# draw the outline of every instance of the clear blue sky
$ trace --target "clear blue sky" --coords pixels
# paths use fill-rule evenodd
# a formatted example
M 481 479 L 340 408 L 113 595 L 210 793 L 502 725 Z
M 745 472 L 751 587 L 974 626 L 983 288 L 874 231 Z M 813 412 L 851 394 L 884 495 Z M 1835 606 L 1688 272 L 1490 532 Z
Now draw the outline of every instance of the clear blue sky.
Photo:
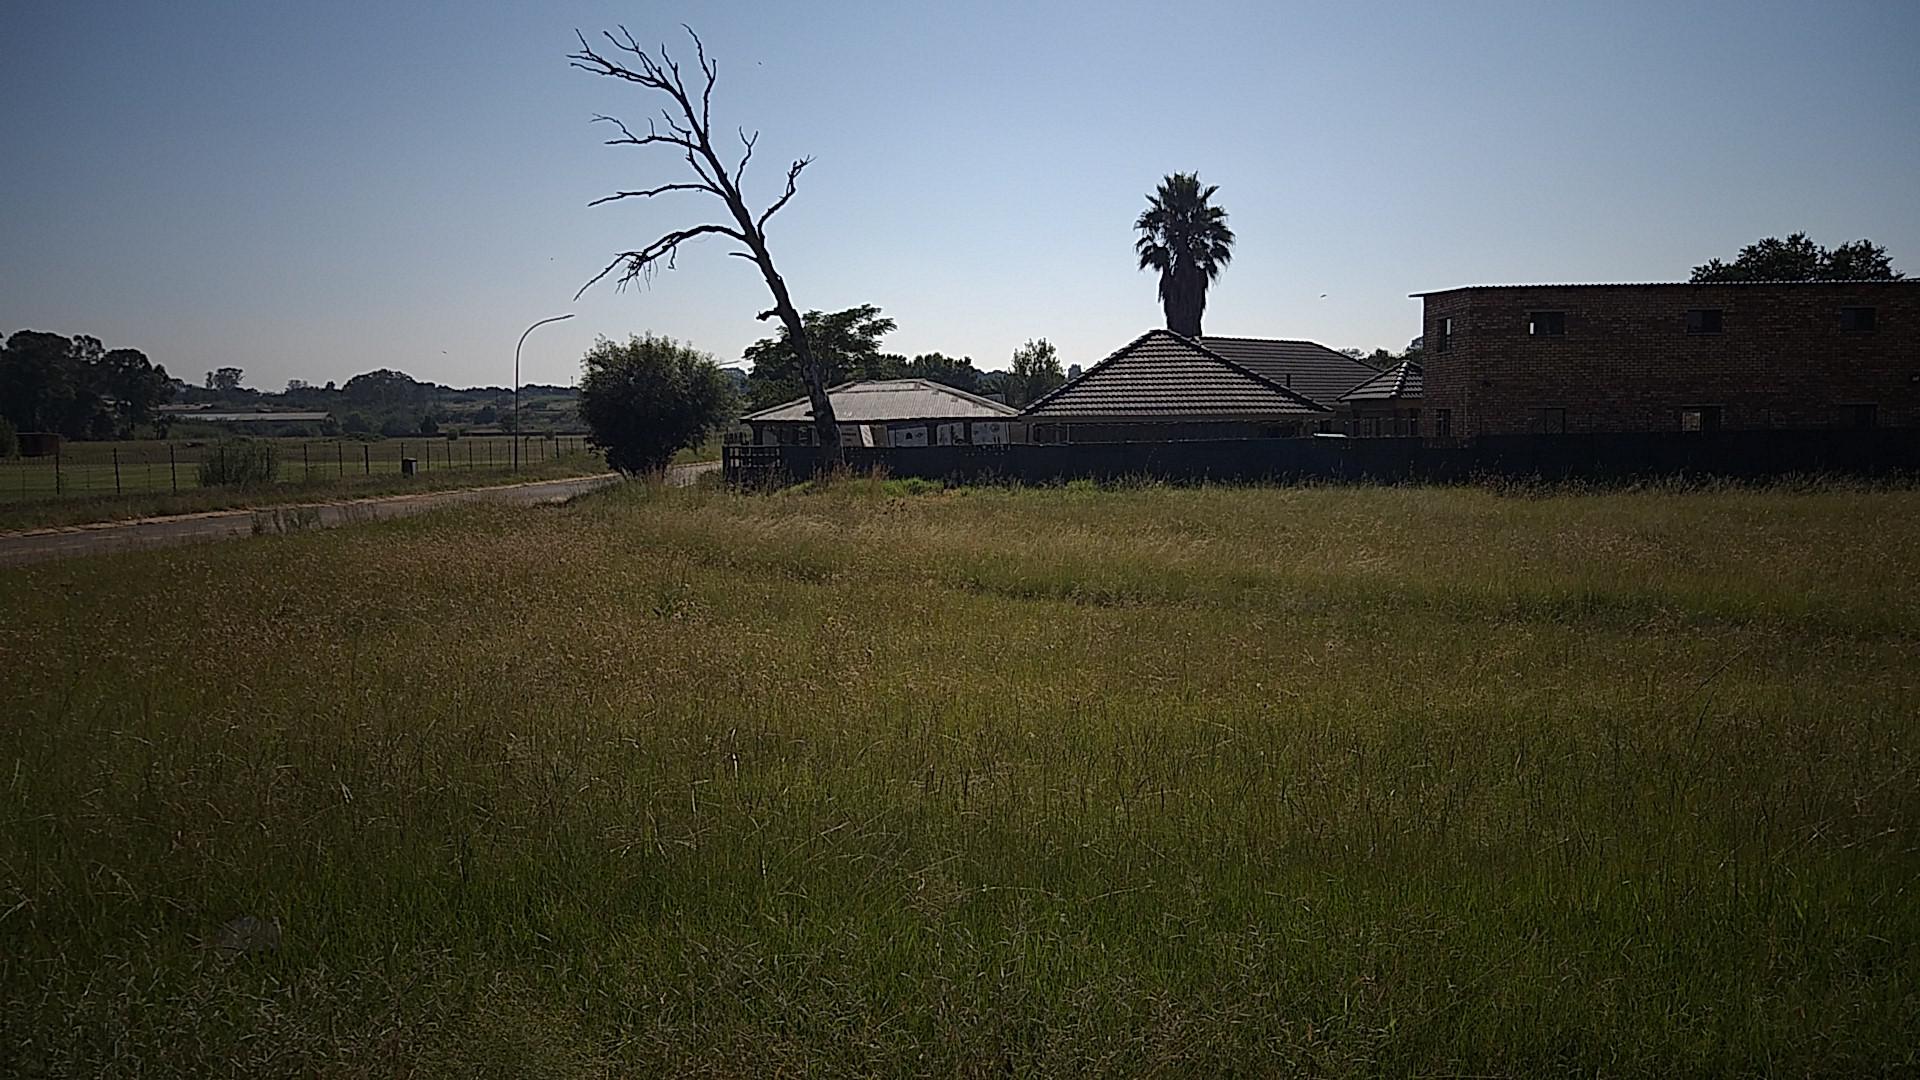
M 681 177 L 668 151 L 603 147 L 593 113 L 641 118 L 659 101 L 567 66 L 573 31 L 624 24 L 684 52 L 679 21 L 693 23 L 720 64 L 715 123 L 763 131 L 748 189 L 763 202 L 777 194 L 787 158 L 817 158 L 770 233 L 775 256 L 803 309 L 876 303 L 899 322 L 895 352 L 944 351 L 1000 368 L 1023 339 L 1049 337 L 1070 364 L 1093 362 L 1161 319 L 1152 276 L 1134 269 L 1131 225 L 1155 181 L 1172 170 L 1198 170 L 1231 213 L 1238 253 L 1209 298 L 1208 332 L 1313 339 L 1335 347 L 1401 347 L 1419 331 L 1418 289 L 1487 282 L 1673 279 L 1760 236 L 1804 229 L 1824 244 L 1871 236 L 1911 275 L 1920 266 L 1920 4 L 1820 2 L 1086 5 L 155 3 L 11 0 L 1 10 L 0 328 L 94 333 L 112 346 L 139 346 L 178 376 L 234 364 L 262 389 L 387 367 L 450 384 L 509 382 L 514 338 L 532 319 L 572 309 L 578 319 L 535 332 L 525 355 L 526 380 L 568 382 L 592 337 L 649 330 L 687 340 L 729 362 L 770 327 L 752 319 L 768 300 L 751 266 L 714 241 L 683 248 L 680 267 L 641 291 L 573 293 L 613 252 L 714 213 L 698 195 L 587 209 L 594 196 Z

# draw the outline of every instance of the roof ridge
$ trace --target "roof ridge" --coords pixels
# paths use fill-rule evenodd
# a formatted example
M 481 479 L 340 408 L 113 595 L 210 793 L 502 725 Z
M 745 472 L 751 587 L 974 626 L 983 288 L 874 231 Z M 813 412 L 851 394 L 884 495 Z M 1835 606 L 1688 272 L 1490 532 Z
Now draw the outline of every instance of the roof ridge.
M 1080 376 L 1069 379 L 1060 386 L 1019 408 L 1018 413 L 1024 415 L 1093 375 L 1097 371 L 1110 364 L 1122 355 L 1155 334 L 1167 334 L 1178 338 L 1169 331 L 1158 328 L 1150 328 L 1093 365 L 1083 370 Z
M 1276 390 L 1298 402 L 1320 411 L 1328 411 L 1321 403 L 1295 391 L 1290 387 L 1275 382 L 1209 349 L 1199 340 L 1185 338 L 1176 334 L 1174 336 L 1193 345 L 1207 355 L 1236 371 Z
M 1199 341 L 1163 328 L 1153 328 L 1141 334 L 1061 386 L 1023 407 L 1019 413 L 1025 416 L 1114 363 L 1150 338 L 1164 336 L 1199 353 L 1204 358 L 1214 362 L 1262 387 L 1275 392 L 1294 403 L 1317 412 L 1329 412 L 1326 406 L 1298 392 L 1274 382 L 1211 350 Z
M 910 385 L 923 390 L 937 391 L 998 410 L 1005 409 L 1007 416 L 1019 415 L 1019 410 L 1000 402 L 921 376 L 912 376 L 895 379 L 850 379 L 827 388 L 826 393 L 830 395 L 863 387 L 897 386 Z M 737 422 L 746 422 L 802 404 L 811 405 L 810 395 L 804 394 L 796 398 L 773 405 L 739 417 Z

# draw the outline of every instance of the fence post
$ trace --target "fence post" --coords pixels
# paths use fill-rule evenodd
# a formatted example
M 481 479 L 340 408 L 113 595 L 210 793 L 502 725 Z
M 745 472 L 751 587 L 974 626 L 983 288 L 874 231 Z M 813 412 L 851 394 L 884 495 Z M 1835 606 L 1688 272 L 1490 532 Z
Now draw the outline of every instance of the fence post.
M 111 449 L 115 480 L 115 494 L 119 496 L 122 492 L 121 473 L 117 447 Z
M 61 466 L 62 462 L 61 450 L 58 441 L 55 445 L 54 465 L 56 496 L 63 494 L 63 482 Z
M 303 481 L 310 481 L 311 477 L 311 467 L 309 457 L 310 444 L 303 442 Z
M 370 445 L 363 443 L 363 464 L 365 475 L 371 476 L 370 463 Z
M 423 471 L 430 471 L 431 467 L 431 448 L 433 444 L 433 440 L 429 439 L 424 441 L 423 446 Z
M 177 494 L 178 490 L 177 460 L 175 444 L 168 442 L 170 471 L 172 491 Z
M 336 439 L 336 444 L 338 471 L 338 476 L 344 477 L 344 443 Z

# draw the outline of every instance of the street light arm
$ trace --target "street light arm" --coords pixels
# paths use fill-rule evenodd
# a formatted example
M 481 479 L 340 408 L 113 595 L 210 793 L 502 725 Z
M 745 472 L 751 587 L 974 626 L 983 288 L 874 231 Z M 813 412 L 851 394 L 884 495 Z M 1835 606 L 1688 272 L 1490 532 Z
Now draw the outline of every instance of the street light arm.
M 516 345 L 516 358 L 518 357 L 521 346 L 534 329 L 546 324 L 566 320 L 574 317 L 573 313 L 569 313 L 540 320 L 532 324 L 524 331 Z
M 520 385 L 520 353 L 524 342 L 534 329 L 546 324 L 566 320 L 574 317 L 573 312 L 536 321 L 524 331 L 516 345 L 514 367 L 514 440 L 513 444 L 514 452 L 513 460 L 516 471 L 519 463 L 520 425 L 519 395 Z

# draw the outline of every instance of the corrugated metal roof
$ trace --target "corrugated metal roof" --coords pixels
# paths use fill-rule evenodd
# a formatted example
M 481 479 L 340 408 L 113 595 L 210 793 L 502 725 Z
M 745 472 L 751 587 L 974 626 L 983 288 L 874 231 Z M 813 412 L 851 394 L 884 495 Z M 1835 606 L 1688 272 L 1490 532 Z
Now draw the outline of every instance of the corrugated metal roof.
M 1335 402 L 1343 394 L 1375 376 L 1379 370 L 1359 360 L 1310 341 L 1215 336 L 1209 335 L 1199 339 L 1203 346 L 1272 382 L 1323 404 Z
M 250 411 L 241 412 L 184 411 L 165 413 L 166 419 L 173 420 L 200 421 L 221 423 L 268 422 L 319 422 L 331 419 L 331 413 L 324 411 L 294 412 L 272 412 Z
M 1349 391 L 1341 397 L 1341 401 L 1363 401 L 1409 399 L 1421 399 L 1423 391 L 1423 369 L 1418 363 L 1402 362 Z
M 1861 279 L 1818 281 L 1782 281 L 1654 282 L 1501 284 L 1471 285 L 1409 293 L 1410 297 L 1417 298 L 1454 292 L 1480 290 L 1573 289 L 1612 288 L 1705 288 L 1767 286 L 1833 286 L 1850 287 L 1864 285 L 1920 285 L 1920 278 L 1888 279 Z
M 1118 420 L 1193 420 L 1310 415 L 1328 411 L 1303 395 L 1283 388 L 1195 342 L 1165 330 L 1153 330 L 1134 340 L 1062 387 L 1029 405 L 1022 415 L 1040 419 L 1104 418 Z
M 828 396 L 838 422 L 867 423 L 949 418 L 1002 418 L 1018 414 L 1018 409 L 929 380 L 921 379 L 853 381 L 829 389 Z M 742 417 L 743 421 L 811 421 L 813 416 L 810 400 L 804 397 Z

